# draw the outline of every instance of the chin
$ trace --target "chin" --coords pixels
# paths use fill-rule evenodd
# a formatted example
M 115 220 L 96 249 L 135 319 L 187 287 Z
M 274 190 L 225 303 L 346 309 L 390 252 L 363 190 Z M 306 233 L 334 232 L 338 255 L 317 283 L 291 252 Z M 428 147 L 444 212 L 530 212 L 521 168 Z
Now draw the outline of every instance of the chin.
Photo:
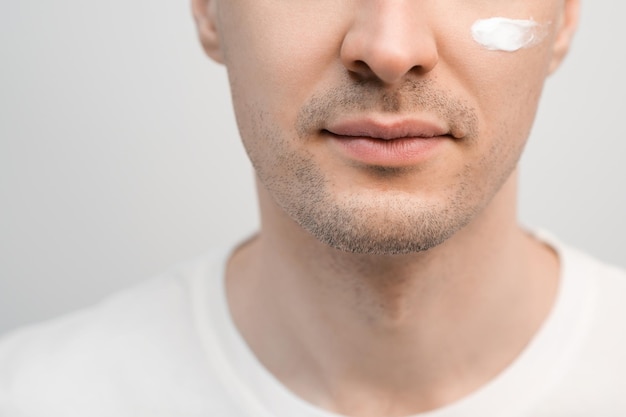
M 335 249 L 350 253 L 384 255 L 402 255 L 427 251 L 440 245 L 471 221 L 476 210 L 467 207 L 460 211 L 458 206 L 452 208 L 420 207 L 414 202 L 392 200 L 383 204 L 370 201 L 366 204 L 355 202 L 345 205 L 325 205 L 321 207 L 301 207 L 292 218 L 304 229 L 310 233 L 319 241 Z

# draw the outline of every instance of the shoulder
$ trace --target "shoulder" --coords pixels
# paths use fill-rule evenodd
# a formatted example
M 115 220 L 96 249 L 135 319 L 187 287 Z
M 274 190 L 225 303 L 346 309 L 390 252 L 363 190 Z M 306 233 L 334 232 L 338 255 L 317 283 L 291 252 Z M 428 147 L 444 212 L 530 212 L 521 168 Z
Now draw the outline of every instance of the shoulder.
M 580 317 L 574 322 L 576 335 L 564 359 L 569 365 L 555 393 L 555 397 L 560 399 L 559 406 L 567 405 L 572 410 L 586 410 L 593 404 L 595 415 L 615 415 L 614 411 L 626 412 L 626 399 L 622 392 L 622 379 L 626 372 L 626 304 L 626 271 L 619 267 L 611 265 L 579 250 L 562 244 L 556 244 L 562 263 L 562 283 L 569 307 L 566 311 L 569 317 Z
M 606 358 L 614 362 L 611 366 L 619 365 L 626 373 L 626 356 L 622 354 L 626 349 L 626 270 L 599 260 L 592 256 L 572 248 L 564 248 L 563 253 L 563 280 L 570 281 L 569 285 L 577 290 L 569 292 L 576 295 L 579 309 L 586 308 L 585 323 L 588 329 L 586 343 L 589 352 L 609 354 Z
M 577 248 L 564 243 L 552 234 L 543 230 L 539 230 L 531 232 L 537 239 L 552 248 L 557 254 L 560 260 L 561 276 L 565 281 L 574 281 L 579 282 L 584 281 L 591 282 L 597 290 L 603 291 L 612 287 L 618 289 L 622 289 L 626 288 L 626 269 L 605 262 Z
M 622 268 L 600 260 L 591 255 L 574 248 L 562 244 L 558 244 L 558 248 L 562 261 L 562 275 L 569 279 L 582 280 L 590 281 L 591 286 L 590 291 L 595 291 L 599 297 L 620 298 L 626 290 L 626 271 Z M 626 308 L 626 302 L 623 307 Z
M 622 268 L 602 261 L 593 256 L 575 248 L 565 245 L 550 238 L 547 242 L 552 245 L 559 254 L 561 262 L 561 270 L 562 292 L 566 292 L 566 297 L 576 301 L 579 310 L 585 308 L 587 313 L 586 318 L 592 332 L 596 336 L 613 326 L 626 329 L 626 271 Z M 611 335 L 618 335 L 625 332 L 612 332 Z M 626 349 L 626 338 L 621 345 Z
M 159 403 L 155 395 L 161 390 L 176 391 L 175 384 L 166 388 L 164 382 L 176 377 L 181 385 L 198 377 L 197 363 L 203 364 L 203 354 L 198 346 L 191 303 L 193 279 L 204 278 L 219 259 L 213 254 L 184 263 L 153 279 L 114 295 L 93 307 L 40 324 L 15 331 L 0 339 L 0 415 L 14 409 L 31 416 L 78 415 L 80 410 L 94 416 L 94 404 L 102 406 L 102 415 L 116 415 L 115 409 L 120 403 L 141 401 L 142 396 L 151 397 L 146 403 Z M 64 410 L 58 414 L 50 414 L 50 410 Z M 176 393 L 168 392 L 169 398 L 176 397 Z M 21 416 L 16 410 L 9 415 Z M 187 395 L 181 389 L 180 396 Z

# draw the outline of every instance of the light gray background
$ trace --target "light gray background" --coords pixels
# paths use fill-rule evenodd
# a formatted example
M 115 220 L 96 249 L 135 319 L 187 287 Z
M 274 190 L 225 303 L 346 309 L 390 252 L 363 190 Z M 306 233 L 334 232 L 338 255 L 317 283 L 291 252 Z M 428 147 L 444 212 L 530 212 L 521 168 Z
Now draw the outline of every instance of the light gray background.
M 223 69 L 207 61 L 197 43 L 187 1 L 110 0 L 103 2 L 64 0 L 37 2 L 2 0 L 0 11 L 0 332 L 94 303 L 107 294 L 162 271 L 174 263 L 202 252 L 208 247 L 252 231 L 258 222 L 251 170 L 238 139 Z M 625 178 L 624 159 L 626 145 L 624 105 L 626 64 L 623 43 L 626 27 L 622 23 L 626 2 L 585 1 L 580 29 L 574 48 L 564 66 L 547 84 L 543 102 L 522 166 L 521 219 L 525 224 L 546 229 L 602 259 L 626 266 Z

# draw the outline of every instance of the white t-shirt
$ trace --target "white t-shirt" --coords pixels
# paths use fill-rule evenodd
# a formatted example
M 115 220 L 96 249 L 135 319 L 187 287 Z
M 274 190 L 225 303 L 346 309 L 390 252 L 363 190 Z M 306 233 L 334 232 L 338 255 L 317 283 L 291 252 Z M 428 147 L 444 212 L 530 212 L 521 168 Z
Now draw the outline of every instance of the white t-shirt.
M 234 326 L 228 308 L 223 287 L 224 267 L 231 249 L 224 249 L 178 267 L 148 282 L 112 297 L 92 308 L 39 325 L 13 332 L 0 341 L 0 417 L 14 417 L 338 417 L 298 398 L 279 382 L 259 363 Z M 513 364 L 493 380 L 472 394 L 448 406 L 418 416 L 425 417 L 626 417 L 626 275 L 623 271 L 604 265 L 577 251 L 552 241 L 561 258 L 561 281 L 555 305 L 539 332 Z

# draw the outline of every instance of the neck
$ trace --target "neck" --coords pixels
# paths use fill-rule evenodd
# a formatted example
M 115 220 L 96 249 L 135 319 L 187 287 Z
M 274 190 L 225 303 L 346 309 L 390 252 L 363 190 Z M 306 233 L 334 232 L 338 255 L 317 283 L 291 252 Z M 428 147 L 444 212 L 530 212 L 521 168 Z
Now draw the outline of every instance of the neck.
M 258 237 L 238 251 L 231 260 L 227 274 L 229 300 L 236 324 L 262 363 L 293 391 L 307 400 L 334 411 L 354 416 L 385 415 L 406 415 L 435 408 L 460 398 L 484 384 L 504 369 L 522 351 L 549 311 L 556 289 L 557 264 L 554 254 L 526 234 L 517 226 L 515 217 L 515 181 L 513 177 L 480 216 L 441 245 L 426 252 L 407 255 L 366 255 L 341 252 L 320 243 L 273 207 L 263 207 L 262 216 L 267 222 Z

